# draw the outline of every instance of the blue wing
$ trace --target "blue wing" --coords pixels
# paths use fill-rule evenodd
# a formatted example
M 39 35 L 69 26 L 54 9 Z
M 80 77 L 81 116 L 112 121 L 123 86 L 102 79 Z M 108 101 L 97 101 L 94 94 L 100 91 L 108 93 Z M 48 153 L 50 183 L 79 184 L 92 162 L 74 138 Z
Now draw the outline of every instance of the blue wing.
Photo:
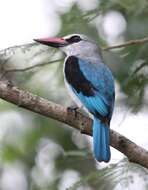
M 99 114 L 100 115 L 104 117 L 108 116 L 110 119 L 112 114 L 114 103 L 114 82 L 112 74 L 108 67 L 102 63 L 92 63 L 88 61 L 78 58 L 74 56 L 70 56 L 67 60 L 65 64 L 65 76 L 71 88 L 80 100 L 91 113 L 95 115 Z

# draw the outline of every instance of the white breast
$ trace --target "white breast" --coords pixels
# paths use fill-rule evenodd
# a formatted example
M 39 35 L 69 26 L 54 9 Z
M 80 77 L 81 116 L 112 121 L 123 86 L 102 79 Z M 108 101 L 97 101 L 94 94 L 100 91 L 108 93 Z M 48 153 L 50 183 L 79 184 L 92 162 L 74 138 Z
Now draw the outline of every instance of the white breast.
M 64 77 L 64 82 L 69 94 L 74 102 L 75 102 L 78 107 L 81 108 L 83 107 L 83 105 L 77 96 L 75 95 L 70 86 L 66 80 L 65 75 Z
M 68 57 L 66 57 L 64 63 L 63 71 L 64 75 L 64 79 L 65 87 L 66 87 L 68 92 L 72 99 L 80 109 L 81 107 L 82 109 L 83 105 L 79 99 L 74 93 L 71 88 L 66 79 L 64 69 L 65 71 L 65 63 Z
M 83 104 L 80 100 L 75 94 L 72 90 L 66 79 L 64 69 L 65 71 L 65 62 L 64 64 L 63 72 L 64 74 L 64 79 L 65 87 L 66 87 L 68 92 L 72 99 L 76 104 L 79 108 L 83 109 L 88 113 L 91 118 L 92 118 L 92 115 L 88 110 Z

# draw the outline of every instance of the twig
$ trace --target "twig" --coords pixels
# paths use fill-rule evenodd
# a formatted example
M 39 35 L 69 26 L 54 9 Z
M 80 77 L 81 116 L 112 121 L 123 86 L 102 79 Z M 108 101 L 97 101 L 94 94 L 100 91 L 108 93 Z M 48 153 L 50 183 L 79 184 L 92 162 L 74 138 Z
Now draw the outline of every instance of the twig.
M 0 78 L 1 80 L 7 73 L 16 72 L 25 72 L 33 69 L 39 67 L 45 66 L 49 64 L 52 64 L 53 63 L 62 61 L 64 59 L 56 59 L 58 60 L 54 60 L 47 62 L 38 64 L 28 67 L 16 69 L 10 69 L 4 70 L 4 71 Z
M 37 67 L 41 67 L 49 64 L 62 61 L 64 59 L 56 59 L 58 60 L 54 60 L 47 62 L 38 64 L 28 67 L 24 68 L 16 69 L 5 70 L 5 72 L 22 72 L 27 71 L 33 69 Z
M 136 45 L 146 43 L 148 42 L 148 37 L 146 37 L 142 39 L 132 40 L 128 41 L 122 44 L 111 46 L 102 48 L 102 50 L 106 50 L 105 51 L 112 49 L 120 48 L 132 45 L 134 45 L 138 44 Z
M 15 86 L 11 84 L 0 81 L 0 98 L 1 98 L 7 101 L 24 108 L 40 114 L 47 117 L 60 121 L 69 125 L 72 127 L 77 129 L 83 133 L 88 135 L 92 135 L 92 120 L 81 113 L 77 112 L 77 114 L 69 111 L 67 111 L 67 108 L 49 101 L 45 99 L 35 95 L 29 92 L 22 90 Z M 118 150 L 127 156 L 130 161 L 137 163 L 144 167 L 148 168 L 148 151 L 137 145 L 136 144 L 125 137 L 118 133 L 113 130 L 110 130 L 110 142 L 111 146 Z
M 120 48 L 132 45 L 147 43 L 148 41 L 148 37 L 146 37 L 142 39 L 132 40 L 128 41 L 122 44 L 111 46 L 100 48 L 105 51 L 112 49 Z M 13 69 L 5 70 L 1 77 L 2 79 L 4 75 L 10 72 L 23 72 L 33 69 L 37 67 L 39 67 L 47 65 L 51 63 L 62 61 L 62 59 L 57 59 L 59 60 L 55 60 L 48 62 L 39 64 L 24 68 L 17 69 Z M 12 48 L 13 52 L 15 48 L 20 48 L 18 47 L 22 48 L 21 47 L 25 48 L 25 45 L 21 45 L 23 46 L 16 46 L 9 48 L 6 49 L 1 51 L 0 52 L 11 51 Z M 28 44 L 27 43 L 26 48 L 28 47 L 31 47 L 38 44 L 34 43 L 31 43 L 33 44 Z

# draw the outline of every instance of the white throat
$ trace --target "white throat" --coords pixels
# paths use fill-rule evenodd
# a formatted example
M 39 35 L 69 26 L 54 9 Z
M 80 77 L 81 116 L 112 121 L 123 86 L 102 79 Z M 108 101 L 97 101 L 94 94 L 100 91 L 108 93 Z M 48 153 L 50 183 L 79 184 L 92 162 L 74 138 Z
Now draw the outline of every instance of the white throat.
M 90 41 L 80 41 L 82 42 L 74 43 L 72 44 L 61 48 L 61 49 L 65 54 L 66 52 L 67 57 L 72 56 L 72 55 L 87 60 L 101 61 L 102 62 L 101 60 L 100 51 L 98 47 L 95 43 L 93 43 Z

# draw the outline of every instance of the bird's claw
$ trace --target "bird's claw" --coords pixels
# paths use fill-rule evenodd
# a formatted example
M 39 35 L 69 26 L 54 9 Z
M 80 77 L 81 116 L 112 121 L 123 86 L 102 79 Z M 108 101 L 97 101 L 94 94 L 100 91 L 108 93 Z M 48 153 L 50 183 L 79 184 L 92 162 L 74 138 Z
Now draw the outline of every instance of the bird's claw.
M 67 111 L 70 112 L 74 112 L 76 118 L 77 116 L 77 111 L 79 111 L 79 107 L 75 105 L 74 105 L 67 107 Z

